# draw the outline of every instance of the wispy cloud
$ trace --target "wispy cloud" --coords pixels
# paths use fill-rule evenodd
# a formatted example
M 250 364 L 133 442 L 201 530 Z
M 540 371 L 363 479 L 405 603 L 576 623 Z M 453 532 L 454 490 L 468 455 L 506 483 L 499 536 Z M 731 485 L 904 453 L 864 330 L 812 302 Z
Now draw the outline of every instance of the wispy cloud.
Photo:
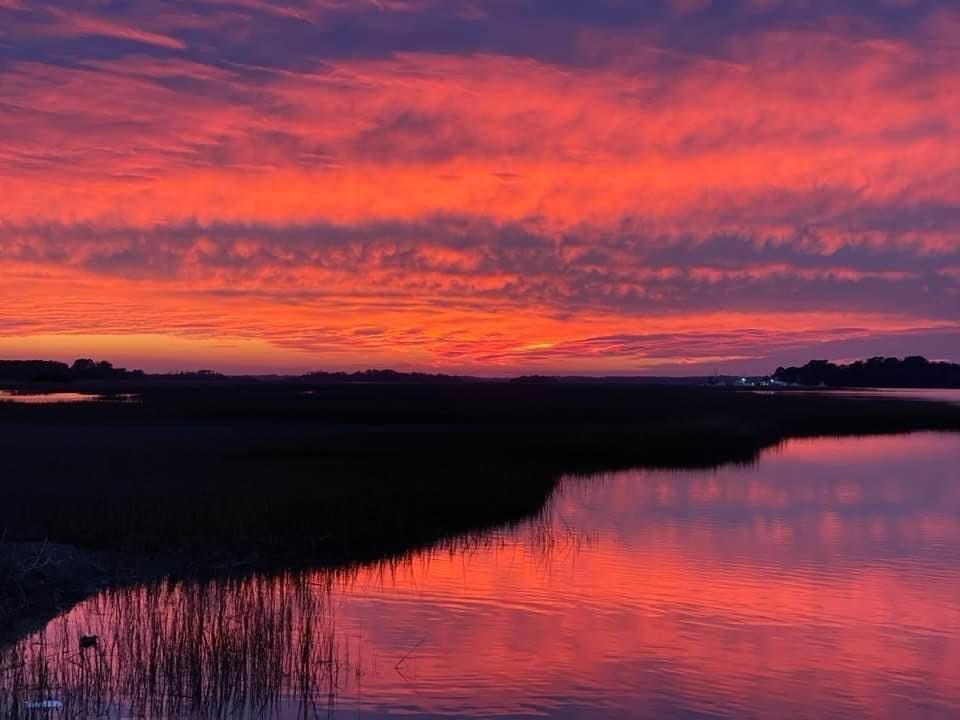
M 117 336 L 135 332 L 242 336 L 340 363 L 371 356 L 413 364 L 574 367 L 578 363 L 639 367 L 767 356 L 771 346 L 798 353 L 855 326 L 859 337 L 893 338 L 913 328 L 946 328 L 960 311 L 960 153 L 953 140 L 960 129 L 960 51 L 951 37 L 958 19 L 934 2 L 863 10 L 856 2 L 839 2 L 828 13 L 806 4 L 744 2 L 722 12 L 717 3 L 410 2 L 213 0 L 113 7 L 86 1 L 63 7 L 0 1 L 0 104 L 0 268 L 8 301 L 0 332 L 10 337 L 70 331 Z M 79 301 L 95 285 L 106 303 Z M 333 36 L 347 28 L 355 43 L 347 48 Z M 711 333 L 719 316 L 728 324 L 722 337 Z

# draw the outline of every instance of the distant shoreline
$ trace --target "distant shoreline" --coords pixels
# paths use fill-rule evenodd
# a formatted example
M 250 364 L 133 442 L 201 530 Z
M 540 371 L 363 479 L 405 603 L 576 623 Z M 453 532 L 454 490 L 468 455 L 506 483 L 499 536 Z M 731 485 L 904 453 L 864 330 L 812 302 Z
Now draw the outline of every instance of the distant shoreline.
M 843 365 L 816 359 L 801 367 L 779 367 L 770 375 L 743 375 L 715 373 L 711 375 L 669 376 L 634 374 L 595 376 L 591 375 L 531 374 L 512 377 L 491 377 L 382 369 L 371 369 L 360 371 L 317 371 L 300 374 L 226 374 L 210 370 L 153 373 L 116 367 L 108 361 L 83 358 L 71 364 L 48 360 L 0 360 L 0 387 L 42 386 L 58 387 L 82 383 L 105 383 L 118 382 L 143 384 L 218 383 L 232 384 L 262 382 L 317 384 L 405 384 L 420 385 L 469 383 L 662 385 L 681 386 L 713 385 L 734 387 L 819 388 L 903 388 L 960 389 L 960 364 L 929 360 L 918 355 L 904 358 L 876 357 Z

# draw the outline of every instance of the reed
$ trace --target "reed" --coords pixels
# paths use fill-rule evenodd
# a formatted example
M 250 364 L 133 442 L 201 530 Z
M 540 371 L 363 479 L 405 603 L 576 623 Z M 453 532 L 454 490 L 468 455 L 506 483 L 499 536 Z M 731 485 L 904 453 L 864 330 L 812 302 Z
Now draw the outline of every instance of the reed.
M 291 699 L 300 706 L 300 717 L 317 717 L 330 706 L 338 691 L 355 672 L 349 665 L 349 651 L 337 637 L 330 604 L 330 588 L 299 574 L 181 583 L 158 583 L 121 591 L 108 591 L 87 602 L 82 611 L 51 622 L 44 631 L 0 651 L 0 715 L 6 718 L 30 717 L 30 704 L 53 699 L 62 703 L 65 717 L 101 717 L 106 716 L 236 718 L 278 717 L 283 703 Z M 83 632 L 97 635 L 97 645 L 81 650 L 77 640 Z
M 30 717 L 29 704 L 52 700 L 61 702 L 62 717 L 229 718 L 327 717 L 334 712 L 343 693 L 355 693 L 367 674 L 375 671 L 361 635 L 344 633 L 337 623 L 338 596 L 351 590 L 360 574 L 360 565 L 316 571 L 257 572 L 228 577 L 167 579 L 105 590 L 16 643 L 0 648 L 0 717 Z M 389 584 L 408 567 L 429 562 L 434 553 L 481 554 L 503 542 L 501 534 L 470 534 L 447 539 L 429 551 L 411 552 L 363 567 L 363 577 Z M 572 552 L 584 539 L 555 521 L 549 509 L 526 522 L 517 537 L 546 565 L 555 552 Z M 389 666 L 399 667 L 417 651 L 413 647 L 407 655 L 385 660 Z

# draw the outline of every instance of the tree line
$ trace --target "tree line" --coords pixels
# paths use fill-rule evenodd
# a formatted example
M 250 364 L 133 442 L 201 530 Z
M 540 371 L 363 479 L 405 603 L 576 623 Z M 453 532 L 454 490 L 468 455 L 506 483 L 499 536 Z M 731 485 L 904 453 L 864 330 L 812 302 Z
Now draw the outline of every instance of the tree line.
M 911 356 L 901 360 L 893 357 L 876 357 L 844 365 L 821 360 L 814 360 L 801 367 L 778 368 L 772 379 L 785 383 L 808 386 L 851 387 L 950 388 L 960 387 L 960 365 L 947 362 L 933 362 L 922 356 Z

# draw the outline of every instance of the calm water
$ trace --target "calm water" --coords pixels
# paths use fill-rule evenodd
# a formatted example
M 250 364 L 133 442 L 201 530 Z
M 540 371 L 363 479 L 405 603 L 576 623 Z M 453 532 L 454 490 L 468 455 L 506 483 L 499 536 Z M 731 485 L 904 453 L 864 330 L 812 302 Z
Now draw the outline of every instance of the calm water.
M 960 404 L 960 389 L 899 388 L 865 388 L 861 389 L 816 389 L 804 390 L 796 389 L 784 390 L 778 389 L 752 390 L 754 394 L 769 395 L 784 392 L 823 395 L 831 395 L 898 398 L 913 400 L 927 400 Z
M 37 393 L 15 392 L 0 390 L 0 402 L 10 402 L 24 404 L 50 404 L 103 401 L 107 400 L 115 402 L 134 402 L 138 399 L 136 395 L 124 394 L 101 395 L 97 394 L 69 392 Z
M 485 538 L 350 573 L 246 579 L 220 583 L 167 585 L 102 594 L 79 606 L 0 658 L 0 684 L 9 703 L 14 685 L 68 703 L 61 715 L 191 716 L 547 718 L 945 718 L 960 714 L 960 435 L 923 434 L 898 437 L 794 441 L 763 456 L 757 465 L 704 472 L 633 471 L 564 482 L 542 519 Z M 98 649 L 78 651 L 80 633 L 99 634 Z
M 906 388 L 886 388 L 882 389 L 864 389 L 860 390 L 854 389 L 838 391 L 846 395 L 875 396 L 897 397 L 907 399 L 922 399 L 960 403 L 960 389 L 928 389 Z
M 4 391 L 0 390 L 0 402 L 10 402 L 26 404 L 45 404 L 95 401 L 100 399 L 100 395 L 67 392 L 51 393 L 29 393 Z

